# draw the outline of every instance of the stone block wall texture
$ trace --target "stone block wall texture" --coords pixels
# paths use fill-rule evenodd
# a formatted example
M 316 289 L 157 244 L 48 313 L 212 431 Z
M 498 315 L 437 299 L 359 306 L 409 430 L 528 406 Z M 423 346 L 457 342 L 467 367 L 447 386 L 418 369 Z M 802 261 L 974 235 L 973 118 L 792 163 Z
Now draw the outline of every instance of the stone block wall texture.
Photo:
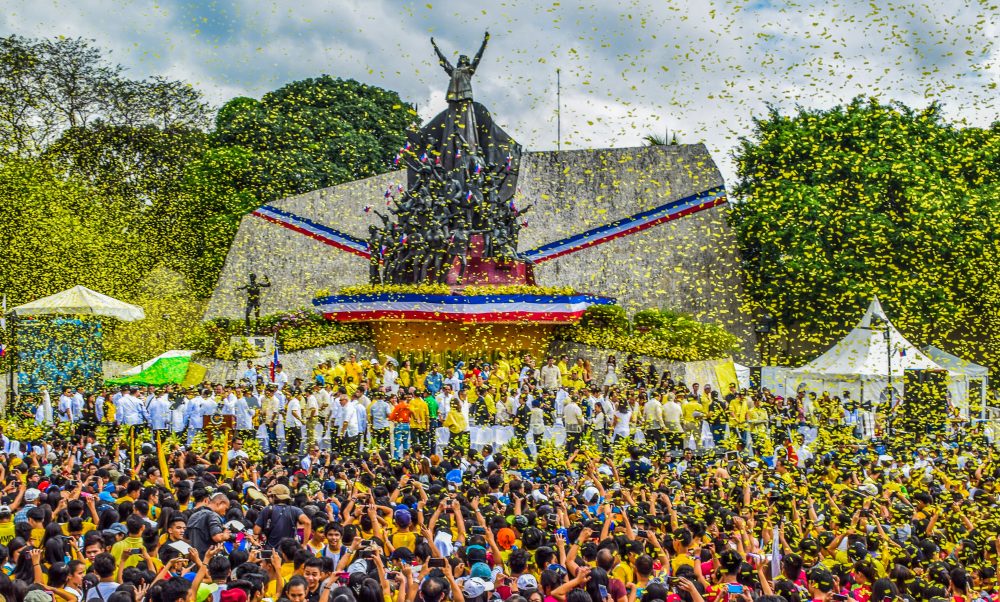
M 629 313 L 653 306 L 688 312 L 701 319 L 719 322 L 745 342 L 742 357 L 753 356 L 750 320 L 741 315 L 739 301 L 741 286 L 735 241 L 725 219 L 728 205 L 718 206 L 625 237 L 541 263 L 534 269 L 539 286 L 570 286 L 580 291 L 616 297 Z M 724 184 L 721 174 L 704 145 L 685 145 L 527 153 L 522 160 L 517 206 L 529 208 L 529 226 L 521 232 L 519 249 L 526 251 Z M 262 297 L 262 313 L 306 307 L 319 290 L 334 292 L 342 286 L 367 282 L 367 261 L 251 215 L 242 221 L 205 317 L 243 317 L 243 296 L 234 289 L 244 284 L 250 272 L 269 276 L 272 286 Z M 369 225 L 378 222 L 376 214 L 363 212 L 368 204 L 385 214 L 384 191 L 405 183 L 405 172 L 398 171 L 277 201 L 274 206 L 363 239 Z

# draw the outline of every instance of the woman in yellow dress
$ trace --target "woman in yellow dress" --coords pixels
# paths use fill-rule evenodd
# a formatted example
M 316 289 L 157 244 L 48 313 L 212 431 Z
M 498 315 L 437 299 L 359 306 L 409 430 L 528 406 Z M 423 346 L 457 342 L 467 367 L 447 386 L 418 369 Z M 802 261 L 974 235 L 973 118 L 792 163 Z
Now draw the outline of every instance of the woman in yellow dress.
M 412 384 L 412 370 L 410 360 L 405 360 L 399 368 L 398 371 L 398 380 L 401 390 L 407 390 Z

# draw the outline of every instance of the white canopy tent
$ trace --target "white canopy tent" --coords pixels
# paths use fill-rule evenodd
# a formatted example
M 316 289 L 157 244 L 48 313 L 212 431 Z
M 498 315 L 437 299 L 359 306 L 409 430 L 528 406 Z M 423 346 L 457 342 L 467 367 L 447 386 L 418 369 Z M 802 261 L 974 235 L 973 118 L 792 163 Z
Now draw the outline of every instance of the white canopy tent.
M 893 398 L 903 397 L 904 370 L 946 370 L 905 338 L 888 320 L 876 296 L 872 301 L 858 325 L 840 341 L 823 354 L 804 366 L 785 372 L 785 390 L 789 395 L 803 389 L 820 394 L 825 391 L 838 396 L 847 390 L 853 399 L 863 401 L 883 402 L 889 398 L 888 386 L 891 380 Z M 961 411 L 964 417 L 968 417 L 968 376 L 957 371 L 949 370 L 949 390 L 952 401 Z
M 979 391 L 981 414 L 981 418 L 986 418 L 987 394 L 989 379 L 989 369 L 949 353 L 934 346 L 928 346 L 924 347 L 924 352 L 935 362 L 951 372 L 956 372 L 966 375 L 970 392 L 975 388 Z
M 51 315 L 103 316 L 116 318 L 125 321 L 133 321 L 140 320 L 145 318 L 144 310 L 140 307 L 123 302 L 80 285 L 14 308 L 11 312 L 19 317 Z

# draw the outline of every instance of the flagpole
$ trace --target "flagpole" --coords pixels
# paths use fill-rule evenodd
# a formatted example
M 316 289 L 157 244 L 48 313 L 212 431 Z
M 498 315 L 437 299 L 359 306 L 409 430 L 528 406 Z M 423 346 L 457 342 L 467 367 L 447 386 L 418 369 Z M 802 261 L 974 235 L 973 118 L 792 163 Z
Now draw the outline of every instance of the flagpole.
M 15 375 L 15 346 L 17 318 L 16 313 L 12 311 L 10 314 L 11 321 L 10 334 L 10 341 L 6 348 L 6 354 L 9 355 L 8 361 L 9 365 L 8 384 L 8 397 L 7 402 L 3 404 L 1 414 L 6 418 L 8 411 L 8 407 L 13 408 L 16 402 Z

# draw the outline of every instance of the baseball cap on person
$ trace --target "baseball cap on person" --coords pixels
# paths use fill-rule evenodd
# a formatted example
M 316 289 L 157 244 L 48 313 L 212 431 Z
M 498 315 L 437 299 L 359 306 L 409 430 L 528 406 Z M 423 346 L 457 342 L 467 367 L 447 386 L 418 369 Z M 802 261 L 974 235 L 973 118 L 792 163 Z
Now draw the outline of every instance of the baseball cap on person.
M 390 556 L 390 559 L 399 561 L 404 564 L 410 564 L 413 562 L 414 556 L 413 552 L 407 547 L 401 547 L 395 549 Z
M 538 590 L 538 585 L 537 581 L 533 575 L 529 574 L 523 574 L 517 578 L 517 586 L 519 591 L 528 590 Z
M 269 489 L 268 493 L 276 499 L 280 501 L 289 501 L 291 497 L 289 488 L 285 485 L 281 484 L 276 484 Z
M 27 592 L 24 597 L 24 602 L 52 602 L 52 596 L 45 591 L 37 590 L 32 590 L 34 591 Z
M 482 579 L 488 581 L 492 581 L 493 575 L 489 565 L 485 563 L 476 563 L 472 565 L 470 572 L 470 577 Z
M 247 602 L 248 598 L 246 592 L 238 588 L 230 588 L 221 592 L 220 597 L 220 602 Z
M 34 488 L 30 488 L 25 491 L 24 498 L 26 502 L 32 502 L 38 500 L 41 494 L 40 490 Z
M 0 516 L 8 516 L 12 514 L 12 511 L 10 507 L 6 505 L 0 505 Z
M 411 516 L 408 510 L 397 510 L 394 514 L 394 522 L 400 527 L 404 528 L 409 526 L 411 522 Z
M 471 577 L 466 579 L 463 585 L 463 593 L 466 598 L 476 598 L 494 590 L 494 586 L 492 582 L 476 577 Z
M 481 562 L 485 563 L 487 559 L 486 549 L 482 546 L 476 545 L 470 545 L 472 546 L 467 546 L 465 550 L 467 559 L 470 564 Z
M 113 523 L 106 531 L 124 536 L 128 536 L 128 531 L 125 525 L 121 523 Z

